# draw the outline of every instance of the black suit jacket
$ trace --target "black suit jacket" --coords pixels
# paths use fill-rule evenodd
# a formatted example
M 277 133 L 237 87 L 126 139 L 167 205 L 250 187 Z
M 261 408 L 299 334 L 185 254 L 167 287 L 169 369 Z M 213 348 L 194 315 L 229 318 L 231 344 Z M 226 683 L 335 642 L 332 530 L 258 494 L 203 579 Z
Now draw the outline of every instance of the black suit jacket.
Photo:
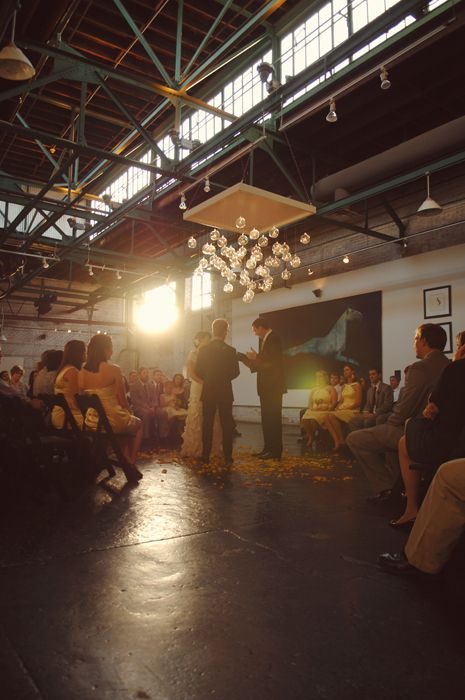
M 269 395 L 281 395 L 287 392 L 284 372 L 282 348 L 281 341 L 278 335 L 272 331 L 268 336 L 264 343 L 260 338 L 259 345 L 259 351 L 256 359 L 253 363 L 252 371 L 257 371 L 257 391 L 259 396 L 263 397 Z
M 239 367 L 236 350 L 221 340 L 214 339 L 206 345 L 200 348 L 196 364 L 196 372 L 203 380 L 202 396 L 201 397 L 202 401 L 215 401 L 233 402 L 232 380 L 239 375 Z

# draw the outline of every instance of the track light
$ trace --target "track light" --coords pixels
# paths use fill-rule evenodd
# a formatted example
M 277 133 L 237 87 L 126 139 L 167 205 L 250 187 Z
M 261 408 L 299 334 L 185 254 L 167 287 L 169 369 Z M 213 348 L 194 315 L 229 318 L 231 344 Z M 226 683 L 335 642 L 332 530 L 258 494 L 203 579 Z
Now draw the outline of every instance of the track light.
M 435 200 L 430 197 L 430 190 L 429 179 L 430 173 L 426 171 L 427 185 L 427 197 L 420 206 L 417 211 L 417 214 L 421 216 L 429 216 L 437 214 L 441 212 L 442 208 Z
M 104 193 L 101 197 L 102 201 L 108 206 L 110 206 L 111 202 L 111 195 L 108 193 Z
M 273 72 L 273 68 L 272 65 L 266 62 L 261 62 L 257 67 L 257 71 L 259 75 L 260 79 L 262 83 L 267 83 Z
M 43 257 L 42 262 L 42 267 L 45 269 L 49 268 L 49 264 L 47 258 Z
M 89 265 L 88 269 L 88 273 L 90 277 L 94 276 L 94 274 L 93 269 L 91 265 Z
M 327 115 L 326 116 L 326 121 L 330 123 L 334 123 L 337 122 L 338 116 L 337 118 L 336 107 L 336 103 L 334 98 L 331 98 L 329 105 L 329 111 Z
M 179 207 L 180 210 L 185 210 L 187 209 L 186 198 L 184 193 L 181 194 L 181 195 Z
M 11 40 L 9 44 L 4 47 L 0 52 L 0 77 L 10 80 L 27 80 L 35 76 L 35 70 L 28 58 L 14 43 L 16 16 L 16 10 L 13 14 Z
M 116 272 L 116 278 L 117 280 L 121 280 L 122 278 L 121 272 L 118 269 Z
M 388 72 L 384 66 L 380 68 L 380 79 L 381 83 L 380 86 L 382 90 L 387 90 L 391 87 L 391 83 L 388 77 Z
M 314 273 L 313 269 L 310 267 L 309 267 L 307 272 L 308 276 L 312 276 Z
M 204 185 L 203 189 L 206 193 L 210 192 L 211 186 L 210 188 L 210 183 L 209 178 L 207 175 L 204 180 Z
M 345 264 L 348 264 L 350 261 L 349 257 L 346 253 L 341 261 Z

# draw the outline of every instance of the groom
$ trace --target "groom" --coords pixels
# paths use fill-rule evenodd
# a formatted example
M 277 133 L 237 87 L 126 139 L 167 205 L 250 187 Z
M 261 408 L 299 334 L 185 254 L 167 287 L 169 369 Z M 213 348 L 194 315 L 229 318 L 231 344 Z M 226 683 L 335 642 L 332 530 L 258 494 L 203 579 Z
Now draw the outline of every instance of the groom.
M 223 319 L 215 319 L 212 324 L 212 339 L 207 345 L 200 347 L 196 364 L 196 371 L 203 381 L 201 400 L 203 405 L 203 414 L 202 437 L 203 444 L 202 457 L 202 462 L 208 462 L 212 445 L 213 426 L 216 410 L 218 410 L 222 431 L 225 466 L 231 466 L 232 460 L 233 419 L 232 414 L 233 395 L 231 381 L 239 375 L 239 368 L 236 350 L 224 342 L 229 328 L 227 321 Z

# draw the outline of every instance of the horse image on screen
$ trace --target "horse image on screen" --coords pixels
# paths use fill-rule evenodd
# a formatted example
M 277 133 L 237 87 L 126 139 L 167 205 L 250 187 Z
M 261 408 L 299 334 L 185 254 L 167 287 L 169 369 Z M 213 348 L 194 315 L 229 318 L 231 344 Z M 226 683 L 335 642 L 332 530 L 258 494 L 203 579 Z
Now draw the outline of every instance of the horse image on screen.
M 316 303 L 264 314 L 271 326 L 282 338 L 287 386 L 291 389 L 306 389 L 314 384 L 315 372 L 321 369 L 341 374 L 345 364 L 351 364 L 359 376 L 367 376 L 369 368 L 381 368 L 381 291 L 336 300 Z

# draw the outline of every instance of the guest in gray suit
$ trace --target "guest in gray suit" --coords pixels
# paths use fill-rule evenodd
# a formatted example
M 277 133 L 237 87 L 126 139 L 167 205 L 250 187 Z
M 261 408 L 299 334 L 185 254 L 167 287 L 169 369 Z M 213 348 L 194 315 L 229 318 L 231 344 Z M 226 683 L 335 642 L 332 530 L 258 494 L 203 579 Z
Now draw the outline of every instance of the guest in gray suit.
M 370 388 L 368 388 L 366 402 L 363 412 L 355 416 L 349 422 L 349 431 L 372 427 L 380 423 L 386 422 L 388 415 L 392 410 L 393 404 L 393 392 L 391 386 L 382 382 L 380 369 L 369 369 Z
M 416 330 L 414 342 L 416 356 L 419 361 L 412 364 L 409 369 L 407 384 L 401 398 L 396 404 L 386 423 L 350 433 L 347 439 L 347 445 L 354 454 L 366 475 L 376 495 L 368 500 L 374 503 L 387 501 L 400 473 L 397 451 L 399 439 L 403 435 L 405 421 L 412 416 L 420 416 L 425 407 L 430 393 L 449 361 L 443 353 L 447 338 L 444 330 L 440 325 L 428 323 L 419 326 Z
M 158 434 L 161 441 L 167 438 L 169 430 L 168 416 L 165 410 L 159 406 L 159 398 L 154 383 L 149 380 L 149 369 L 141 366 L 138 370 L 138 378 L 134 383 L 130 384 L 130 394 L 131 402 L 133 406 L 134 414 L 142 420 L 143 428 L 143 440 L 147 446 L 152 446 Z

